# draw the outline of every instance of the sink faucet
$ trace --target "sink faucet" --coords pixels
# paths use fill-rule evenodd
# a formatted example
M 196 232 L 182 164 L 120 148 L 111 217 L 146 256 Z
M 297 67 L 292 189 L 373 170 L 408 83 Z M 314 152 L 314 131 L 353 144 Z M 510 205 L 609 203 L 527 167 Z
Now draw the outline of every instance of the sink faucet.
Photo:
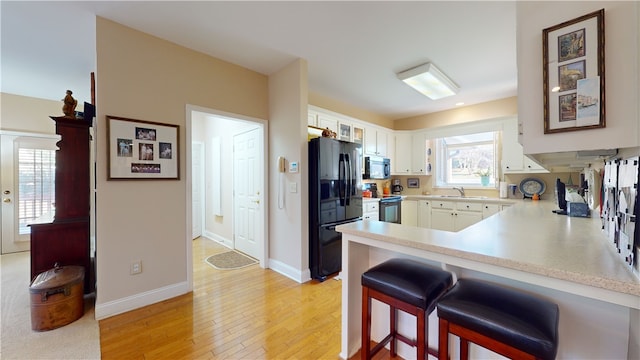
M 458 191 L 459 192 L 461 197 L 465 197 L 465 192 L 463 187 L 461 186 L 461 187 L 457 188 L 459 187 L 453 187 L 453 189 Z

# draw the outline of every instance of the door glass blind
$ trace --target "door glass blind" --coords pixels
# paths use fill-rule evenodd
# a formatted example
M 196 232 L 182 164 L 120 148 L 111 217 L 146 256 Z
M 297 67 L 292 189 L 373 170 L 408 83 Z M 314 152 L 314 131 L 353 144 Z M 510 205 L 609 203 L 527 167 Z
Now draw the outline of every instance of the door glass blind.
M 27 225 L 43 215 L 52 216 L 55 208 L 55 150 L 24 148 L 19 148 L 18 157 L 18 181 L 19 185 L 18 194 L 18 211 L 19 234 L 26 234 L 30 233 L 30 229 Z

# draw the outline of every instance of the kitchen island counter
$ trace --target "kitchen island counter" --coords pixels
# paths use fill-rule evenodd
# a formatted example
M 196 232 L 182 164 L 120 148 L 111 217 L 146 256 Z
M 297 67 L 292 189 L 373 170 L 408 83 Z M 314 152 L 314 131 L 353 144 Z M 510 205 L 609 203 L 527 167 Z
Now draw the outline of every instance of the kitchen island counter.
M 370 267 L 390 257 L 414 256 L 454 272 L 457 276 L 484 277 L 528 290 L 556 300 L 560 305 L 579 302 L 603 304 L 612 308 L 595 315 L 594 319 L 626 317 L 626 323 L 618 326 L 627 330 L 624 345 L 627 355 L 636 353 L 637 340 L 628 342 L 629 332 L 637 331 L 637 319 L 640 307 L 640 280 L 617 256 L 602 230 L 600 218 L 581 218 L 551 213 L 556 207 L 553 201 L 515 201 L 513 206 L 457 233 L 372 221 L 363 221 L 337 227 L 343 234 L 343 347 L 341 357 L 351 355 L 359 346 L 354 340 L 359 339 L 360 295 L 360 275 Z M 569 339 L 565 337 L 562 348 L 566 356 L 584 355 L 586 350 L 574 351 L 573 344 L 587 339 Z M 561 312 L 561 327 L 574 327 L 578 315 L 572 320 Z

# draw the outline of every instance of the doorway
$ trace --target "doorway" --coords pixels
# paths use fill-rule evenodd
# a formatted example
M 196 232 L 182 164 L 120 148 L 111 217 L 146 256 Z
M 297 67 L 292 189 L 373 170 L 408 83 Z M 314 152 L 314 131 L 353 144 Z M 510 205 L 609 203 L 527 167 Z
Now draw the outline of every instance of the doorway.
M 267 169 L 265 165 L 268 160 L 267 150 L 266 121 L 194 106 L 187 106 L 187 123 L 186 139 L 188 144 L 187 163 L 187 194 L 188 224 L 193 224 L 190 229 L 188 248 L 200 221 L 203 236 L 210 238 L 232 249 L 236 249 L 259 260 L 261 268 L 266 266 L 268 244 L 267 233 L 267 207 L 268 199 L 266 189 Z M 198 143 L 203 143 L 201 154 L 192 153 L 199 148 Z
M 1 214 L 2 224 L 0 253 L 5 254 L 30 250 L 30 229 L 29 224 L 37 222 L 49 222 L 53 217 L 55 206 L 55 160 L 56 144 L 60 136 L 23 133 L 14 133 L 4 132 L 0 137 L 0 155 L 3 166 L 0 178 L 0 186 L 2 190 L 2 209 Z

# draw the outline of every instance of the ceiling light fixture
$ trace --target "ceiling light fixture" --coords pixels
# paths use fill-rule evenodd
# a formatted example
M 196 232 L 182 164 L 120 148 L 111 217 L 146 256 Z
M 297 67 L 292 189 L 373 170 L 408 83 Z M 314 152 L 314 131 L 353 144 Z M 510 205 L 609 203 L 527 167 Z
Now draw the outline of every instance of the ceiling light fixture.
M 431 63 L 427 63 L 399 73 L 397 75 L 398 78 L 424 95 L 434 100 L 454 95 L 459 91 L 459 87 L 435 66 Z

